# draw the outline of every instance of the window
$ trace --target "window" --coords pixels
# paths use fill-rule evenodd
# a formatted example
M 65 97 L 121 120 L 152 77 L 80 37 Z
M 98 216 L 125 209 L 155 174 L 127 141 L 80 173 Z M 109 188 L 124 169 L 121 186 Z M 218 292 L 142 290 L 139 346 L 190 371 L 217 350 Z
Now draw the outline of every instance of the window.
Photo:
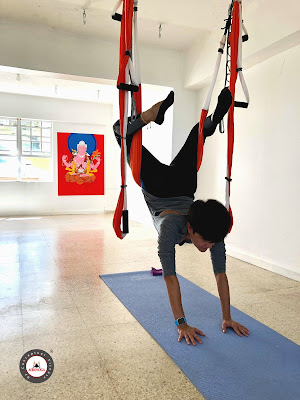
M 0 181 L 5 181 L 9 180 L 18 181 L 52 181 L 52 123 L 48 121 L 33 120 L 25 119 L 0 117 Z

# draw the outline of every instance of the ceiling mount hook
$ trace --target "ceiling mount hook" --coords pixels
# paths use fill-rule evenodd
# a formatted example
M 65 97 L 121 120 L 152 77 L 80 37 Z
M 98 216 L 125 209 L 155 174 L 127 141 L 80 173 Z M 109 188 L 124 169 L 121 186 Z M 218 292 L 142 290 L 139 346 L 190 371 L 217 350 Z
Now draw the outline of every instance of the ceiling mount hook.
M 161 39 L 161 38 L 162 34 L 161 36 L 162 29 L 162 25 L 160 22 L 159 29 L 159 39 Z

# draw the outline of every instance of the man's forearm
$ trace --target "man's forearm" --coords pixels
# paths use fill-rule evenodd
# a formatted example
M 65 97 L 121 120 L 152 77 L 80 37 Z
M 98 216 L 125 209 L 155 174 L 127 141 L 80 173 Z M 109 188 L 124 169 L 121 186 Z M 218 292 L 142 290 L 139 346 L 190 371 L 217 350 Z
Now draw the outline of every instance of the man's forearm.
M 223 318 L 223 320 L 229 320 L 231 319 L 230 308 L 230 298 L 229 287 L 227 278 L 226 273 L 220 273 L 215 275 L 219 294 L 221 303 Z
M 170 276 L 168 276 L 164 278 L 167 287 L 169 298 L 170 304 L 173 312 L 174 318 L 174 319 L 178 319 L 179 318 L 184 317 L 184 312 L 182 307 L 181 298 L 180 286 L 177 277 L 174 275 Z

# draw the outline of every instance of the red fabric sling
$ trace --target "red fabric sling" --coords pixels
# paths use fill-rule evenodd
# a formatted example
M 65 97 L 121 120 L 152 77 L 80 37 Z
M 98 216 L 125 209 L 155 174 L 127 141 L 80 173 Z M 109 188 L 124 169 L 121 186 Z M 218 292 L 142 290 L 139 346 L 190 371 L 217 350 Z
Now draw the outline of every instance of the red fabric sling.
M 121 139 L 121 189 L 113 221 L 113 227 L 118 238 L 123 239 L 128 231 L 128 216 L 126 196 L 126 147 L 127 115 L 128 109 L 129 93 L 122 84 L 129 85 L 129 66 L 132 47 L 133 16 L 134 4 L 134 0 L 123 0 L 123 7 L 121 19 L 120 47 L 119 58 L 119 72 L 117 84 L 119 91 L 120 125 Z M 142 129 L 134 135 L 131 147 L 130 156 L 130 164 L 134 180 L 140 187 L 140 173 L 141 165 L 142 143 Z M 137 114 L 141 113 L 141 85 L 139 81 L 138 92 L 134 92 L 134 98 L 136 106 Z M 121 229 L 121 223 L 123 219 L 123 229 Z

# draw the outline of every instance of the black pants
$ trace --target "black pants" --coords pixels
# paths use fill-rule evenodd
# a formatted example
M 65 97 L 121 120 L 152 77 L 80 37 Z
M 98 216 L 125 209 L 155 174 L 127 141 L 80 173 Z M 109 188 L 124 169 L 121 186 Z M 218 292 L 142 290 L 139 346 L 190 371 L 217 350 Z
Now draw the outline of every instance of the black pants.
M 187 196 L 194 199 L 194 194 L 197 188 L 197 161 L 198 133 L 199 123 L 197 123 L 191 131 L 186 141 L 181 149 L 170 165 L 163 164 L 158 160 L 142 145 L 141 179 L 142 187 L 149 193 L 157 197 L 163 198 L 168 197 Z M 134 133 L 144 126 L 139 117 L 135 121 L 131 122 L 129 117 L 126 142 L 127 146 L 127 160 L 129 157 L 131 144 Z M 113 126 L 114 133 L 119 146 L 121 146 L 120 125 L 119 119 Z M 211 121 L 209 116 L 205 121 L 204 134 L 206 138 L 205 129 L 208 132 L 216 127 L 211 127 Z

